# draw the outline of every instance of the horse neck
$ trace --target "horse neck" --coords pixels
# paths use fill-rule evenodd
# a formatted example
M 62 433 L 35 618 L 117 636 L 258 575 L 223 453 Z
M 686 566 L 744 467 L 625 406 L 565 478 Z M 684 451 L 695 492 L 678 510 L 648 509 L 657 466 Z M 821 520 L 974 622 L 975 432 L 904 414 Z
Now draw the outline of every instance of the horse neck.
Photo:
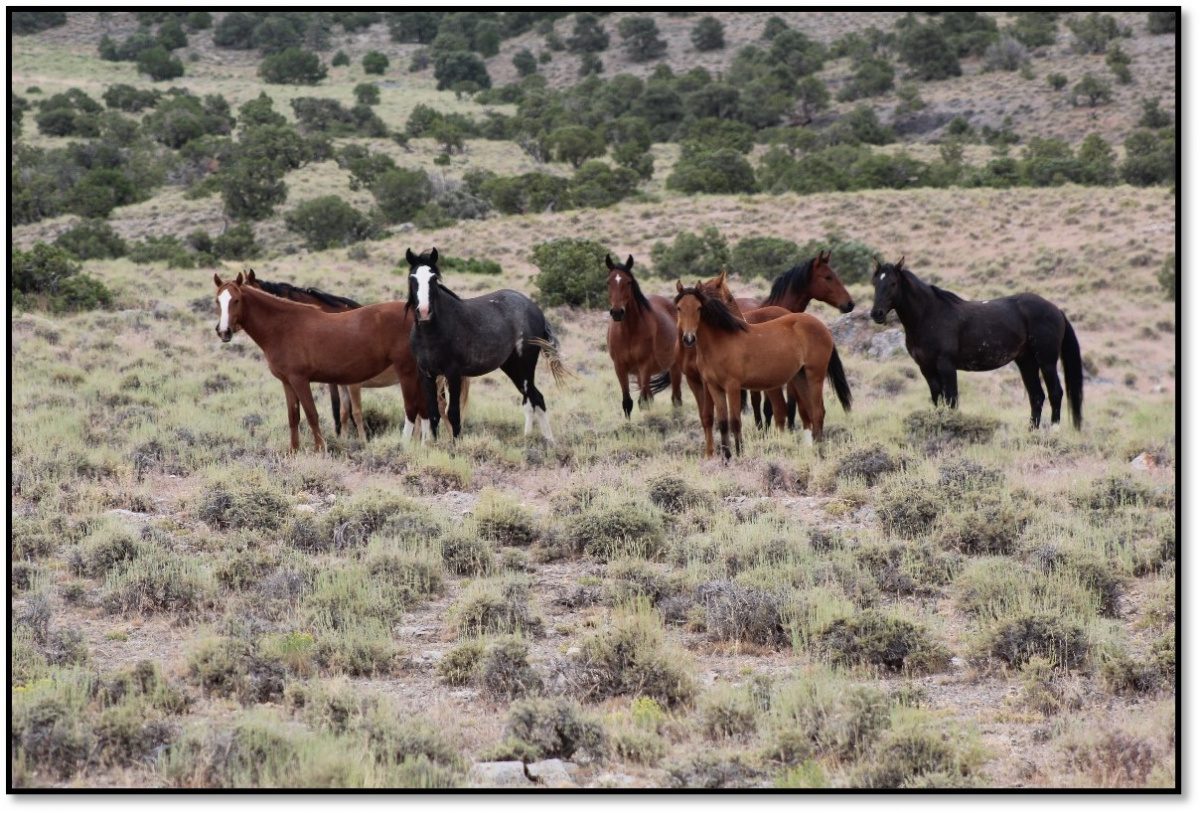
M 273 296 L 250 286 L 242 286 L 243 303 L 240 323 L 244 332 L 262 348 L 278 335 L 277 325 L 281 322 L 285 325 L 299 314 L 309 312 L 312 307 Z
M 448 319 L 456 321 L 463 310 L 463 302 L 442 290 L 440 284 L 431 285 L 429 296 L 430 300 L 431 318 L 423 324 L 437 331 L 440 327 L 441 320 Z
M 905 274 L 904 281 L 907 291 L 906 295 L 897 299 L 894 308 L 901 322 L 907 329 L 920 323 L 931 310 L 935 296 L 929 285 L 909 272 L 899 272 Z
M 802 292 L 798 292 L 790 289 L 778 304 L 788 310 L 795 313 L 805 312 L 813 297 L 807 288 Z

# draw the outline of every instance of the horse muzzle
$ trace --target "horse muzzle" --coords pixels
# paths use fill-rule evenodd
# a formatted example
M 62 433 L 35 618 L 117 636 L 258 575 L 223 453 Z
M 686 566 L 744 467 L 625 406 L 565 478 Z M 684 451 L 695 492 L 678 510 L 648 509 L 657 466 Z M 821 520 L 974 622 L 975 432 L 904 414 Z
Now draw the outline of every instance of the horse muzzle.
M 696 333 L 685 333 L 682 337 L 682 342 L 684 347 L 692 348 L 696 346 Z
M 846 303 L 840 306 L 839 309 L 843 314 L 849 313 L 854 310 L 855 304 L 853 300 L 851 300 Z
M 610 315 L 614 322 L 620 322 L 623 320 L 625 313 L 625 308 L 614 308 L 610 310 Z
M 428 307 L 417 307 L 417 320 L 421 322 L 427 322 L 430 320 L 431 314 Z
M 871 317 L 874 322 L 878 324 L 884 324 L 886 317 L 886 312 L 877 308 L 871 311 Z
M 228 329 L 222 331 L 219 327 L 215 329 L 217 334 L 220 338 L 222 342 L 227 343 L 231 341 L 233 335 L 233 331 Z

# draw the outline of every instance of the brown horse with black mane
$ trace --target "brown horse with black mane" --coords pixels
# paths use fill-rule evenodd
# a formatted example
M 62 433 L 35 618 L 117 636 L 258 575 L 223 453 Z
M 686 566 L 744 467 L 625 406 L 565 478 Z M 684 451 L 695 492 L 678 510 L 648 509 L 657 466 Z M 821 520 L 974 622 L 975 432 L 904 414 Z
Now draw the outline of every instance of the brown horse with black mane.
M 721 438 L 721 451 L 727 460 L 731 456 L 728 433 L 732 427 L 736 454 L 741 455 L 741 389 L 770 390 L 794 383 L 803 414 L 809 416 L 810 425 L 806 426 L 816 441 L 822 438 L 824 417 L 823 384 L 827 376 L 832 379 L 838 399 L 847 412 L 851 407 L 851 393 L 829 329 L 818 319 L 806 314 L 791 314 L 753 325 L 731 311 L 725 303 L 704 290 L 700 282 L 688 289 L 677 281 L 677 319 L 682 345 L 696 348 L 697 366 L 713 402 Z M 710 427 L 706 432 L 706 456 L 712 456 L 713 442 Z
M 391 387 L 400 384 L 394 367 L 389 367 L 373 378 L 358 384 L 344 386 L 330 385 L 329 389 L 336 434 L 340 436 L 343 426 L 350 424 L 351 411 L 361 441 L 366 442 L 365 430 L 361 409 L 361 390 Z M 246 274 L 244 284 L 258 288 L 273 295 L 296 302 L 313 305 L 328 313 L 338 313 L 362 307 L 359 302 L 312 287 L 302 288 L 286 282 L 275 282 L 258 279 L 251 268 Z M 422 424 L 420 420 L 411 423 L 406 420 L 404 435 L 406 440 L 415 433 L 419 435 Z M 461 394 L 460 411 L 465 413 L 468 399 L 470 379 L 464 379 Z M 439 409 L 444 419 L 446 412 L 444 394 L 445 384 L 444 379 L 439 379 Z M 428 418 L 423 399 L 417 408 L 418 419 Z
M 245 279 L 240 272 L 235 280 L 225 282 L 214 273 L 219 316 L 216 332 L 225 343 L 239 330 L 244 330 L 264 352 L 271 373 L 282 382 L 286 396 L 292 452 L 299 448 L 298 426 L 301 406 L 313 434 L 315 450 L 320 451 L 325 446 L 310 386 L 311 382 L 350 386 L 369 380 L 391 367 L 401 385 L 408 425 L 419 419 L 428 425 L 428 417 L 419 417 L 423 399 L 417 381 L 415 361 L 408 342 L 413 320 L 402 302 L 380 303 L 338 313 L 327 313 L 314 306 L 286 300 L 245 284 Z
M 607 279 L 611 321 L 608 328 L 607 345 L 622 392 L 622 408 L 627 419 L 631 416 L 633 402 L 629 392 L 629 375 L 636 375 L 640 408 L 650 404 L 654 391 L 650 383 L 657 374 L 669 374 L 673 406 L 682 405 L 681 388 L 682 372 L 676 352 L 677 335 L 674 303 L 667 297 L 644 294 L 632 272 L 634 258 L 630 254 L 624 264 L 615 264 L 607 254 L 604 261 L 609 271 Z

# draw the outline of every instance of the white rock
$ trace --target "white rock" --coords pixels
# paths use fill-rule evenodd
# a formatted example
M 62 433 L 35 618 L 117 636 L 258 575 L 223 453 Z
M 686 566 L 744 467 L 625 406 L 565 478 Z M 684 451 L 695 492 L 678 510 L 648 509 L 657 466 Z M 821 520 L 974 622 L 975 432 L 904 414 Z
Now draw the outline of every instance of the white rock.
M 1147 471 L 1157 469 L 1157 464 L 1153 456 L 1145 452 L 1132 459 L 1130 466 L 1135 470 Z
M 494 788 L 519 787 L 530 787 L 532 784 L 526 774 L 524 764 L 519 761 L 504 761 L 500 762 L 477 763 L 472 766 L 468 776 L 468 780 L 472 786 Z
M 575 766 L 571 763 L 567 763 L 560 759 L 550 759 L 528 764 L 526 773 L 540 785 L 547 787 L 576 787 L 569 769 Z

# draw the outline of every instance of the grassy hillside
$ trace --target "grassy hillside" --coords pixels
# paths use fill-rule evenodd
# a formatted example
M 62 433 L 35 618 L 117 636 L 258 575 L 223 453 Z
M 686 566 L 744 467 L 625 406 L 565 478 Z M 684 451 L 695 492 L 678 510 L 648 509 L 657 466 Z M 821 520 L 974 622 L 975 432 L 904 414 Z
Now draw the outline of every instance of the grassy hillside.
M 377 199 L 331 158 L 286 173 L 287 200 L 251 226 L 262 255 L 187 268 L 121 256 L 79 264 L 113 292 L 112 308 L 64 315 L 18 306 L 11 311 L 10 695 L 13 787 L 442 787 L 499 784 L 492 762 L 522 760 L 543 785 L 594 787 L 1158 788 L 1176 786 L 1176 309 L 1157 277 L 1176 245 L 1176 190 L 1164 185 L 879 189 L 813 194 L 685 195 L 665 187 L 682 145 L 654 143 L 654 174 L 613 207 L 488 216 L 435 227 L 389 224 L 381 238 L 309 251 L 283 219 L 302 202 L 333 193 L 366 212 Z M 707 460 L 691 394 L 677 411 L 664 396 L 626 422 L 605 344 L 605 309 L 547 308 L 574 379 L 557 387 L 540 371 L 557 445 L 523 435 L 519 396 L 502 374 L 474 382 L 461 439 L 406 446 L 399 392 L 364 393 L 369 442 L 334 437 L 323 386 L 315 389 L 329 452 L 316 456 L 302 422 L 300 454 L 290 455 L 283 396 L 250 338 L 217 341 L 213 277 L 243 270 L 372 302 L 403 297 L 405 248 L 500 262 L 500 276 L 446 272 L 445 284 L 464 296 L 509 287 L 537 296 L 535 246 L 562 237 L 594 239 L 616 255 L 634 254 L 646 292 L 668 294 L 675 281 L 652 273 L 652 248 L 709 226 L 733 244 L 748 237 L 854 240 L 971 300 L 1033 290 L 1061 306 L 1077 330 L 1086 368 L 1083 428 L 1028 428 L 1028 403 L 1016 368 L 959 375 L 960 410 L 936 410 L 894 324 L 872 325 L 868 283 L 848 283 L 858 307 L 846 317 L 817 302 L 808 310 L 838 330 L 855 406 L 848 414 L 827 397 L 826 443 L 746 428 L 746 453 L 728 464 Z M 395 133 L 419 104 L 483 121 L 485 108 L 406 68 L 421 44 L 392 42 L 382 22 L 349 34 L 336 27 L 322 60 L 343 49 L 351 60 L 313 88 L 261 83 L 256 52 L 213 48 L 211 29 L 189 33 L 182 79 L 153 84 L 132 65 L 95 56 L 103 35 L 121 41 L 137 29 L 133 14 L 69 13 L 66 25 L 11 40 L 11 89 L 33 101 L 76 86 L 97 99 L 113 83 L 223 95 L 233 111 L 265 92 L 290 123 L 292 97 L 329 97 L 351 105 L 356 84 L 379 83 L 378 117 Z M 1077 146 L 1095 129 L 1116 146 L 1135 128 L 1144 95 L 1175 111 L 1174 37 L 1146 33 L 1145 14 L 1118 14 L 1135 80 L 1097 113 L 1055 104 L 1044 74 L 1079 76 L 1105 58 L 1072 54 L 1064 20 L 1055 43 L 1033 54 L 1033 81 L 963 60 L 963 77 L 920 84 L 930 109 L 979 112 L 973 125 L 1010 126 L 1023 139 L 1060 137 Z M 572 176 L 567 163 L 541 163 L 514 141 L 471 139 L 442 166 L 435 138 L 333 137 L 336 150 L 358 143 L 448 188 L 473 170 Z M 114 208 L 106 221 L 129 243 L 232 226 L 219 195 L 193 196 L 188 182 L 166 181 L 144 200 Z M 725 14 L 725 49 L 690 52 L 694 18 L 655 14 L 673 70 L 723 70 L 739 46 L 758 40 L 768 14 Z M 827 45 L 848 31 L 892 27 L 900 14 L 786 12 L 785 22 Z M 80 217 L 61 214 L 10 227 L 11 243 L 24 250 L 73 228 Z M 504 41 L 486 63 L 494 86 L 516 78 L 511 56 L 546 40 L 536 29 Z M 551 86 L 571 86 L 579 57 L 561 50 L 539 68 Z M 90 139 L 41 134 L 26 110 L 20 144 L 51 150 Z M 944 134 L 933 131 L 873 150 L 937 154 Z M 602 76 L 655 69 L 621 62 L 613 14 Z M 764 295 L 774 272 L 734 274 L 735 294 Z M 392 60 L 384 77 L 365 77 L 359 60 L 373 49 Z M 833 85 L 852 70 L 848 58 L 831 60 L 819 75 Z M 991 146 L 967 144 L 967 163 L 991 161 Z M 888 117 L 896 94 L 867 101 Z M 553 26 L 569 38 L 572 17 Z

